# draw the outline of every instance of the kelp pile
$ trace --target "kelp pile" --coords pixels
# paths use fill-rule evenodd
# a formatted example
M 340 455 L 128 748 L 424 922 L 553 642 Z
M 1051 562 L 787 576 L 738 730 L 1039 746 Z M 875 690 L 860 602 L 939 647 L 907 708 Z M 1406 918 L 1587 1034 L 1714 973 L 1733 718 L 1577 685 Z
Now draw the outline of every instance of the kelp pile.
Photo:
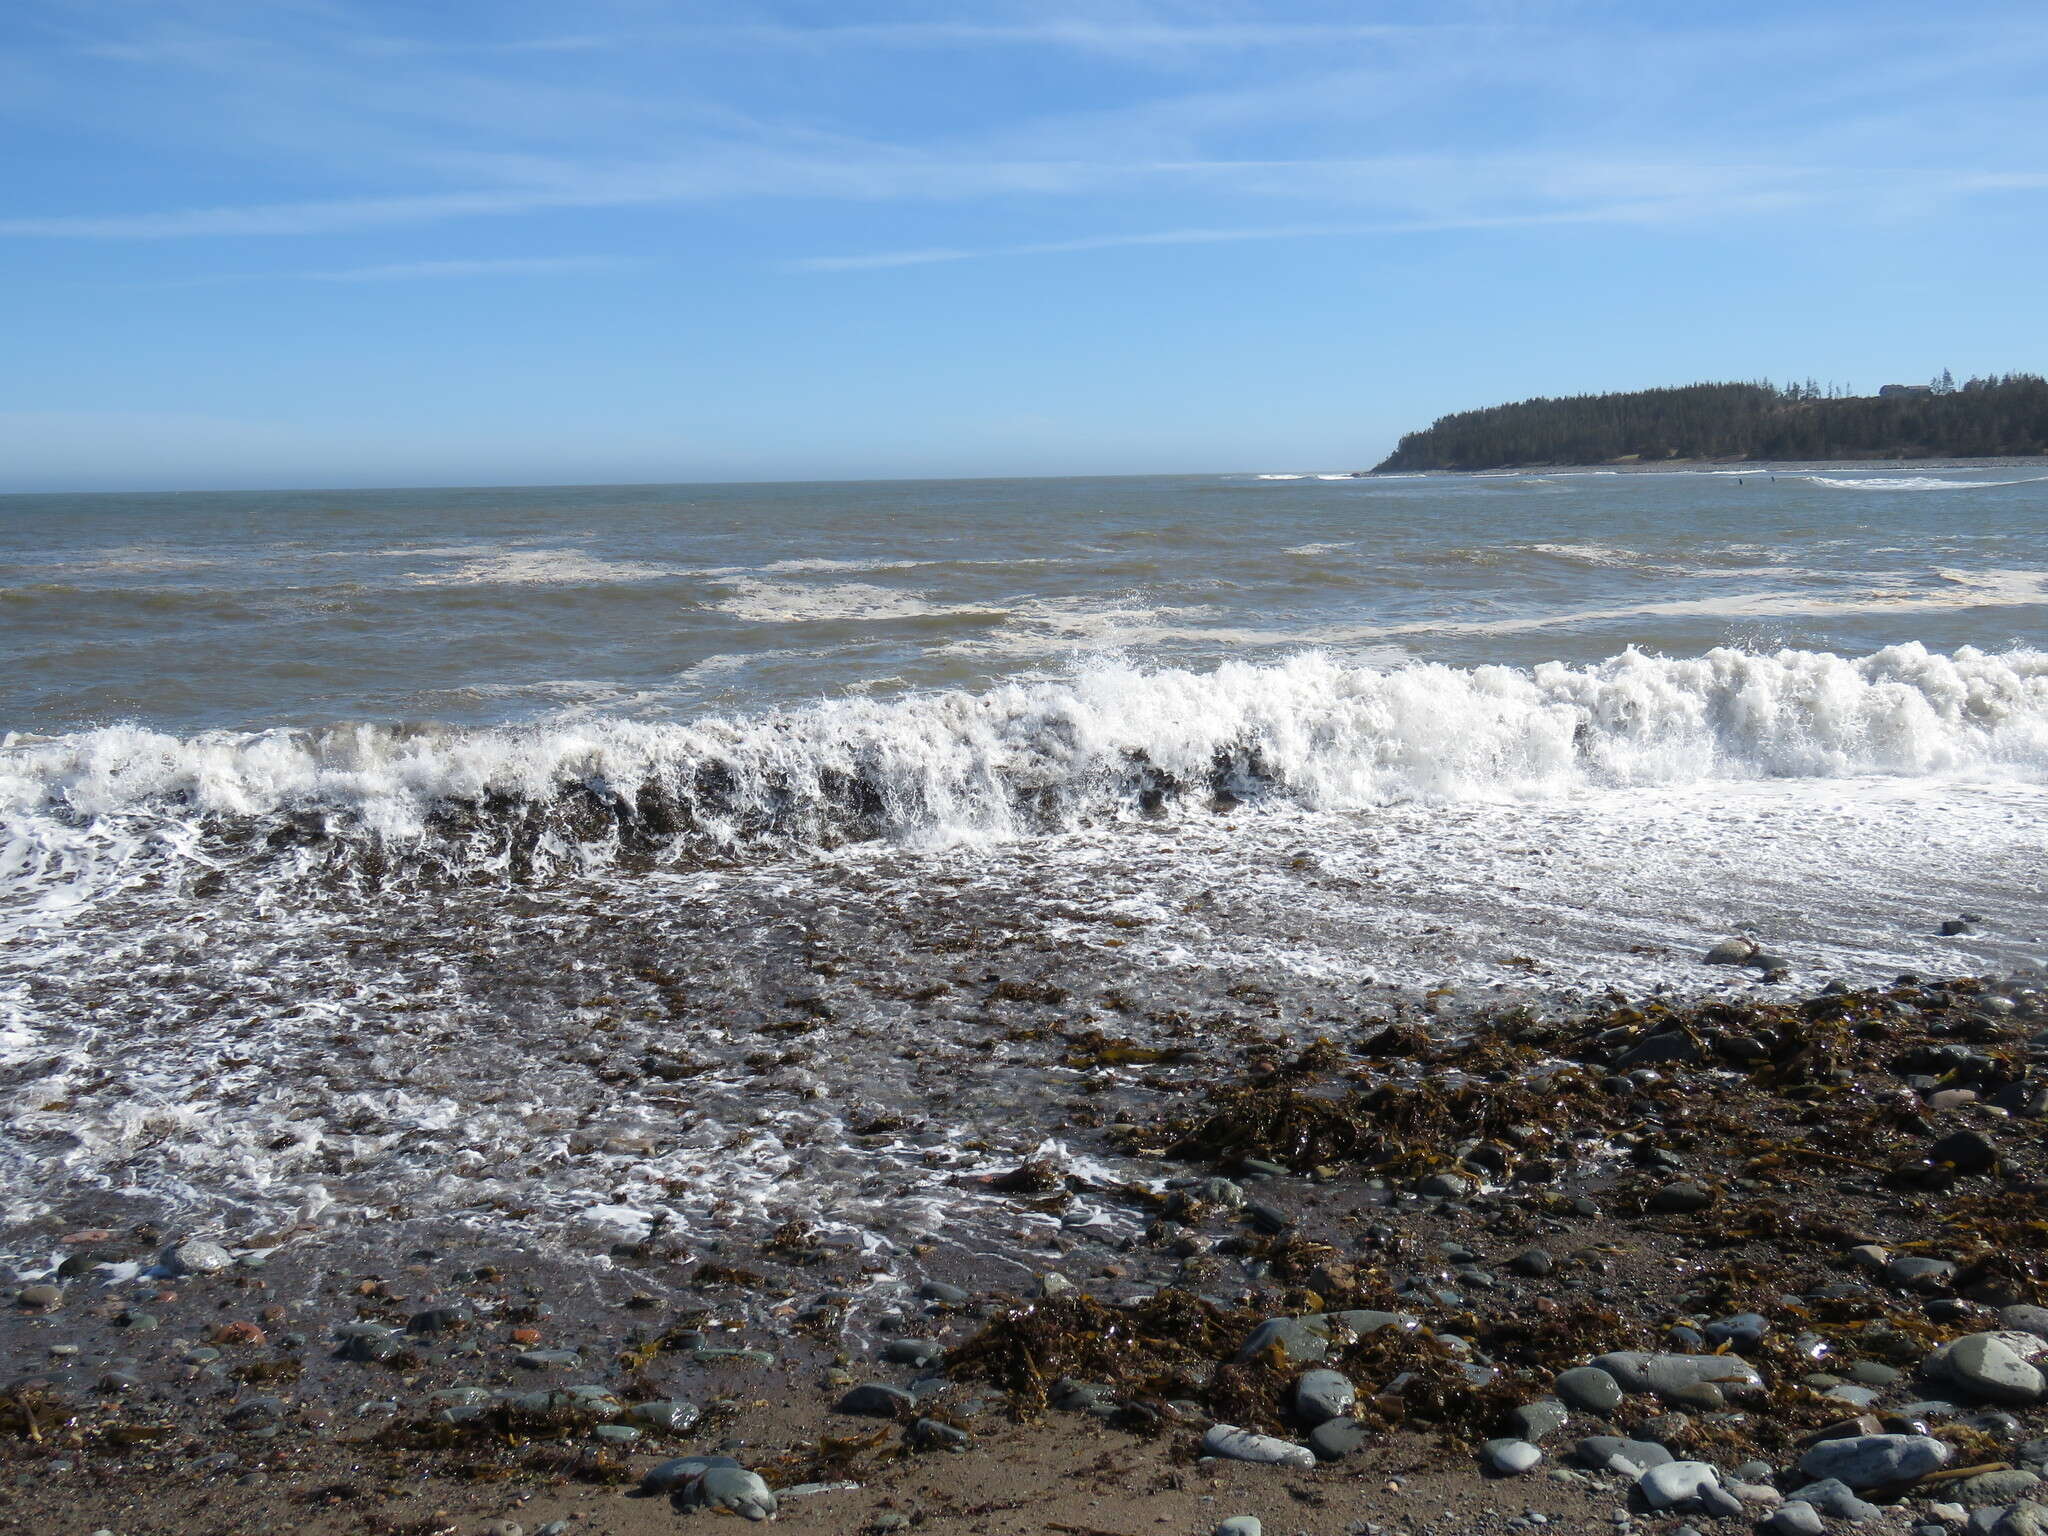
M 1004 1304 L 977 1334 L 948 1353 L 947 1371 L 956 1378 L 981 1380 L 1004 1388 L 1017 1412 L 1030 1416 L 1045 1409 L 1051 1384 L 1064 1377 L 1106 1384 L 1133 1398 L 1167 1400 L 1199 1392 L 1216 1360 L 1233 1352 L 1259 1320 L 1257 1313 L 1228 1308 L 1185 1291 L 1168 1289 L 1129 1307 L 1115 1307 L 1081 1293 Z
M 2048 1111 L 2038 994 L 1966 980 L 1931 986 L 1905 977 L 1891 988 L 1828 992 L 1805 1001 L 1607 1002 L 1575 1018 L 1545 1020 L 1520 1012 L 1476 1020 L 1454 1039 L 1376 1020 L 1348 1044 L 1326 1040 L 1205 1090 L 1188 1085 L 1150 1119 L 1117 1130 L 1125 1151 L 1253 1179 L 1306 1174 L 1333 1204 L 1346 1188 L 1378 1191 L 1363 1208 L 1388 1210 L 1411 1188 L 1451 1198 L 1401 1208 L 1499 1241 L 1596 1220 L 1623 1240 L 1566 1255 L 1565 1265 L 1606 1270 L 1602 1252 L 1657 1254 L 1630 1297 L 1597 1284 L 1582 1301 L 1572 1281 L 1507 1306 L 1392 1272 L 1418 1254 L 1395 1230 L 1362 1216 L 1303 1227 L 1256 1196 L 1237 1212 L 1200 1180 L 1187 1180 L 1150 1235 L 1183 1245 L 1196 1226 L 1222 1219 L 1239 1227 L 1213 1246 L 1253 1264 L 1269 1288 L 1232 1306 L 1171 1289 L 1125 1309 L 1081 1297 L 1009 1303 L 951 1358 L 951 1372 L 1005 1387 L 1022 1410 L 1039 1411 L 1058 1376 L 1103 1384 L 1118 1400 L 1300 1438 L 1291 1395 L 1304 1365 L 1277 1349 L 1238 1358 L 1258 1321 L 1340 1307 L 1415 1308 L 1425 1326 L 1333 1337 L 1323 1366 L 1341 1371 L 1358 1389 L 1356 1416 L 1371 1429 L 1418 1428 L 1460 1445 L 1504 1432 L 1512 1408 L 1548 1394 L 1554 1373 L 1610 1350 L 1713 1348 L 1672 1334 L 1674 1324 L 1748 1311 L 1770 1318 L 1770 1330 L 1744 1346 L 1771 1385 L 1743 1414 L 1666 1415 L 1661 1432 L 1678 1451 L 1714 1458 L 1783 1453 L 1853 1411 L 1825 1392 L 1828 1365 L 1857 1358 L 1911 1369 L 1942 1341 L 1982 1328 L 1991 1306 L 2048 1301 L 2048 1179 L 2038 1123 Z M 1938 1298 L 1888 1282 L 1842 1283 L 1851 1248 L 1882 1242 L 1894 1253 L 1956 1264 Z M 1938 1426 L 1964 1459 L 1984 1461 L 1981 1430 L 1961 1423 Z

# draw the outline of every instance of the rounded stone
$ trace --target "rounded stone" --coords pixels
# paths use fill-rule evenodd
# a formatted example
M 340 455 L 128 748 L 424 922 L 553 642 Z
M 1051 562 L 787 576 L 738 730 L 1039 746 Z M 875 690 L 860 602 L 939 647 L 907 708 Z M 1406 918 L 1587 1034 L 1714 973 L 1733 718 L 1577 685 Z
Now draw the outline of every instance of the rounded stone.
M 1313 1370 L 1303 1374 L 1297 1383 L 1294 1396 L 1295 1411 L 1304 1422 L 1312 1426 L 1349 1414 L 1357 1400 L 1356 1389 L 1350 1380 L 1338 1372 L 1330 1370 Z
M 1672 1461 L 1645 1470 L 1637 1481 L 1637 1487 L 1651 1510 L 1666 1510 L 1696 1503 L 1707 1488 L 1719 1486 L 1719 1474 L 1711 1464 L 1695 1461 Z
M 1371 1437 L 1366 1427 L 1355 1420 L 1346 1418 L 1328 1420 L 1315 1428 L 1308 1436 L 1309 1447 L 1318 1460 L 1328 1462 L 1338 1461 L 1364 1448 L 1369 1442 Z
M 1821 1536 L 1825 1524 L 1820 1514 L 1812 1505 L 1801 1500 L 1792 1500 L 1782 1504 L 1762 1522 L 1764 1529 L 1776 1536 Z
M 1528 1472 L 1542 1460 L 1542 1452 L 1538 1447 L 1524 1440 L 1512 1438 L 1489 1440 L 1482 1449 L 1482 1460 L 1487 1470 L 1498 1476 L 1516 1476 Z
M 205 1240 L 190 1240 L 166 1246 L 159 1255 L 159 1265 L 173 1274 L 200 1275 L 216 1273 L 231 1267 L 234 1261 L 229 1251 L 220 1244 Z
M 1318 1459 L 1308 1447 L 1248 1431 L 1233 1425 L 1219 1423 L 1211 1426 L 1200 1445 L 1204 1454 L 1247 1462 L 1312 1468 Z
M 1807 1450 L 1798 1466 L 1807 1477 L 1817 1480 L 1834 1478 L 1855 1489 L 1912 1481 L 1947 1464 L 1951 1452 L 1944 1442 L 1922 1435 L 1878 1434 L 1827 1440 Z
M 1953 1341 L 1940 1350 L 1937 1367 L 1940 1375 L 1977 1396 L 2001 1404 L 2026 1405 L 2038 1401 L 2048 1389 L 2042 1373 L 1996 1333 L 1970 1335 Z
M 1611 1414 L 1621 1406 L 1626 1395 L 1621 1384 L 1609 1371 L 1593 1366 L 1580 1366 L 1561 1372 L 1554 1380 L 1553 1389 L 1561 1400 L 1568 1406 L 1604 1416 Z

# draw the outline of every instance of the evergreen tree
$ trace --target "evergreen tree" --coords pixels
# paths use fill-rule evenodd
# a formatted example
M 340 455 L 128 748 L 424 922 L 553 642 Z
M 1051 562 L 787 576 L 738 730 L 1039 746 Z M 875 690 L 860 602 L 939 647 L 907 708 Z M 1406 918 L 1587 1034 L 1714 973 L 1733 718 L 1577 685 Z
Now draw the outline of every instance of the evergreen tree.
M 1929 393 L 1859 398 L 1831 382 L 1824 394 L 1814 381 L 1778 387 L 1768 383 L 1708 383 L 1631 393 L 1536 399 L 1445 416 L 1423 431 L 1406 435 L 1379 470 L 1484 469 L 1520 464 L 1587 463 L 1702 458 L 1777 460 L 2035 455 L 2048 453 L 2048 381 L 2030 373 L 1970 379 L 1959 386 L 1945 369 Z

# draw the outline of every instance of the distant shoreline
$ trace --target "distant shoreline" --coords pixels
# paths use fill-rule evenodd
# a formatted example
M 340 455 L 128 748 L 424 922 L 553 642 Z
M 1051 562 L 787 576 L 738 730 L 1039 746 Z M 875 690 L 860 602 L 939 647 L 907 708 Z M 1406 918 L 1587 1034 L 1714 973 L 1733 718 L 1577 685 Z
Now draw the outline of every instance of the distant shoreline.
M 2048 454 L 1973 457 L 1915 456 L 1905 457 L 1772 460 L 1717 458 L 1670 459 L 1647 462 L 1632 459 L 1576 462 L 1538 462 L 1492 466 L 1482 469 L 1377 469 L 1351 472 L 1354 478 L 1477 477 L 1597 470 L 1636 474 L 1697 472 L 1705 468 L 1728 470 L 1753 469 L 1759 474 L 1792 472 L 1862 466 L 1957 470 L 2014 467 L 2038 467 L 2048 463 Z

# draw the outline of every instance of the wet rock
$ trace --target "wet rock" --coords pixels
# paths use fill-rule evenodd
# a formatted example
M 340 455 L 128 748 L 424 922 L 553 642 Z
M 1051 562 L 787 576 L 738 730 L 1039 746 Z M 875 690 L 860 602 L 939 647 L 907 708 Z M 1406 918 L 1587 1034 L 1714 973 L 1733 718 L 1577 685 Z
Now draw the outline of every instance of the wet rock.
M 1201 1442 L 1203 1454 L 1247 1462 L 1312 1468 L 1317 1463 L 1314 1453 L 1307 1447 L 1256 1433 L 1229 1424 L 1219 1423 L 1211 1426 Z
M 1263 1526 L 1258 1517 L 1247 1515 L 1241 1515 L 1228 1518 L 1218 1523 L 1213 1532 L 1213 1536 L 1262 1536 Z
M 1813 1480 L 1838 1479 L 1853 1489 L 1875 1487 L 1890 1483 L 1911 1481 L 1947 1464 L 1951 1452 L 1945 1443 L 1923 1435 L 1878 1434 L 1823 1441 L 1806 1451 L 1798 1463 L 1800 1471 Z
M 1703 963 L 1714 965 L 1747 965 L 1759 952 L 1758 947 L 1753 941 L 1742 937 L 1731 937 L 1719 941 L 1702 956 Z
M 1482 1463 L 1489 1472 L 1497 1476 L 1516 1476 L 1528 1472 L 1542 1460 L 1542 1452 L 1538 1447 L 1525 1440 L 1514 1438 L 1503 1438 L 1486 1441 L 1481 1454 Z
M 1315 1428 L 1308 1437 L 1309 1447 L 1318 1460 L 1328 1462 L 1341 1460 L 1365 1447 L 1371 1438 L 1367 1429 L 1357 1421 L 1349 1418 L 1340 1418 L 1327 1421 Z
M 1549 1400 L 1539 1400 L 1516 1407 L 1509 1416 L 1511 1426 L 1519 1437 L 1540 1445 L 1545 1439 L 1563 1429 L 1568 1422 L 1568 1413 L 1561 1403 Z
M 687 1507 L 729 1512 L 753 1521 L 773 1519 L 779 1506 L 776 1497 L 759 1475 L 741 1466 L 711 1466 L 682 1484 L 678 1492 L 679 1500 Z
M 1515 1274 L 1529 1278 L 1544 1278 L 1552 1274 L 1556 1267 L 1554 1257 L 1542 1248 L 1530 1248 L 1508 1261 L 1508 1269 Z
M 335 1353 L 335 1359 L 368 1364 L 389 1364 L 407 1352 L 404 1343 L 399 1337 L 386 1334 L 358 1334 L 345 1339 Z
M 1061 1377 L 1054 1382 L 1048 1392 L 1049 1401 L 1054 1408 L 1070 1412 L 1088 1412 L 1103 1415 L 1114 1408 L 1116 1397 L 1115 1389 L 1105 1384 L 1086 1382 L 1070 1377 Z
M 1697 1503 L 1705 1489 L 1719 1486 L 1719 1474 L 1715 1468 L 1704 1462 L 1675 1460 L 1647 1468 L 1637 1480 L 1636 1487 L 1650 1509 L 1658 1511 L 1689 1507 Z
M 963 1305 L 971 1300 L 971 1293 L 960 1287 L 941 1282 L 927 1281 L 920 1286 L 917 1293 L 920 1299 L 948 1305 Z
M 1474 1182 L 1458 1174 L 1445 1172 L 1430 1175 L 1420 1180 L 1413 1186 L 1415 1193 L 1434 1198 L 1461 1199 L 1470 1194 L 1475 1187 Z
M 40 1312 L 54 1310 L 63 1304 L 63 1292 L 58 1286 L 47 1284 L 37 1284 L 24 1287 L 15 1295 L 17 1303 L 22 1309 Z
M 1934 1162 L 1951 1164 L 1959 1173 L 1968 1174 L 1983 1172 L 1995 1166 L 2000 1158 L 2000 1150 L 1991 1139 L 1974 1130 L 1961 1130 L 1944 1137 L 1934 1143 L 1927 1154 Z
M 685 1400 L 670 1399 L 636 1403 L 625 1408 L 622 1416 L 628 1424 L 662 1433 L 686 1434 L 701 1420 L 702 1414 L 699 1406 Z
M 1658 1214 L 1689 1214 L 1705 1209 L 1715 1203 L 1713 1192 L 1701 1185 L 1687 1180 L 1664 1186 L 1653 1193 L 1647 1203 L 1648 1211 Z
M 273 1396 L 259 1396 L 243 1400 L 232 1407 L 223 1419 L 229 1428 L 244 1431 L 267 1425 L 274 1425 L 287 1414 L 288 1406 L 283 1399 Z
M 1283 1356 L 1298 1363 L 1313 1363 L 1324 1359 L 1330 1350 L 1333 1327 L 1342 1327 L 1361 1337 L 1391 1326 L 1413 1331 L 1420 1321 L 1410 1314 L 1365 1310 L 1353 1310 L 1269 1319 L 1258 1327 L 1236 1354 L 1237 1363 L 1246 1363 L 1270 1349 L 1278 1349 Z
M 1674 1062 L 1690 1064 L 1699 1061 L 1699 1048 L 1690 1035 L 1682 1030 L 1670 1030 L 1653 1035 L 1630 1047 L 1612 1061 L 1614 1071 L 1626 1073 L 1643 1066 Z
M 2002 1308 L 1997 1315 L 2001 1329 L 2032 1334 L 2043 1339 L 2048 1339 L 2048 1308 L 2023 1304 L 2017 1304 Z
M 836 1411 L 847 1414 L 894 1419 L 915 1406 L 917 1400 L 913 1394 L 884 1383 L 866 1383 L 845 1394 L 836 1405 Z
M 1040 1277 L 1037 1289 L 1040 1297 L 1051 1298 L 1072 1293 L 1075 1289 L 1073 1283 L 1064 1276 L 1056 1272 L 1050 1272 Z
M 526 1369 L 542 1371 L 561 1369 L 579 1369 L 583 1363 L 580 1355 L 573 1350 L 559 1349 L 524 1350 L 514 1357 L 514 1364 Z
M 1356 1389 L 1349 1379 L 1335 1371 L 1315 1370 L 1305 1373 L 1297 1382 L 1294 1397 L 1295 1413 L 1306 1423 L 1312 1426 L 1349 1414 L 1357 1401 Z
M 1901 1255 L 1892 1258 L 1885 1267 L 1885 1276 L 1892 1284 L 1907 1290 L 1929 1292 L 1945 1289 L 1957 1273 L 1957 1266 L 1952 1262 L 1909 1255 Z
M 230 1268 L 234 1262 L 232 1254 L 219 1243 L 195 1239 L 169 1245 L 161 1251 L 158 1261 L 160 1267 L 175 1275 L 203 1275 L 216 1273 Z
M 1261 1202 L 1253 1202 L 1246 1208 L 1246 1217 L 1260 1233 L 1270 1236 L 1276 1236 L 1286 1232 L 1293 1224 L 1292 1218 L 1276 1206 Z
M 475 1308 L 466 1303 L 457 1303 L 452 1305 L 427 1309 L 413 1315 L 407 1323 L 408 1331 L 420 1334 L 430 1334 L 462 1330 L 476 1320 Z
M 1704 1329 L 1705 1338 L 1712 1345 L 1727 1343 L 1737 1350 L 1747 1350 L 1758 1344 L 1771 1328 L 1769 1320 L 1754 1312 L 1736 1314 L 1709 1322 Z
M 1949 1381 L 1976 1396 L 1994 1402 L 2023 1406 L 2037 1401 L 2048 1392 L 2048 1380 L 2028 1359 L 2042 1352 L 2045 1342 L 2030 1334 L 1993 1332 L 1964 1336 L 1940 1347 L 1927 1358 L 1922 1371 L 1933 1379 Z
M 658 1464 L 643 1475 L 640 1485 L 641 1491 L 651 1494 L 672 1493 L 707 1470 L 719 1467 L 736 1469 L 740 1464 L 730 1456 L 708 1455 L 668 1459 Z
M 890 1341 L 882 1348 L 882 1358 L 889 1363 L 902 1364 L 922 1368 L 936 1365 L 944 1358 L 943 1347 L 932 1341 L 905 1338 Z
M 906 1433 L 905 1439 L 914 1449 L 955 1451 L 967 1449 L 972 1444 L 972 1438 L 967 1431 L 939 1420 L 921 1418 L 914 1422 Z
M 1564 1403 L 1572 1407 L 1604 1416 L 1611 1414 L 1621 1406 L 1625 1396 L 1623 1387 L 1613 1374 L 1596 1366 L 1583 1366 L 1566 1370 L 1558 1375 L 1553 1384 L 1553 1389 Z

